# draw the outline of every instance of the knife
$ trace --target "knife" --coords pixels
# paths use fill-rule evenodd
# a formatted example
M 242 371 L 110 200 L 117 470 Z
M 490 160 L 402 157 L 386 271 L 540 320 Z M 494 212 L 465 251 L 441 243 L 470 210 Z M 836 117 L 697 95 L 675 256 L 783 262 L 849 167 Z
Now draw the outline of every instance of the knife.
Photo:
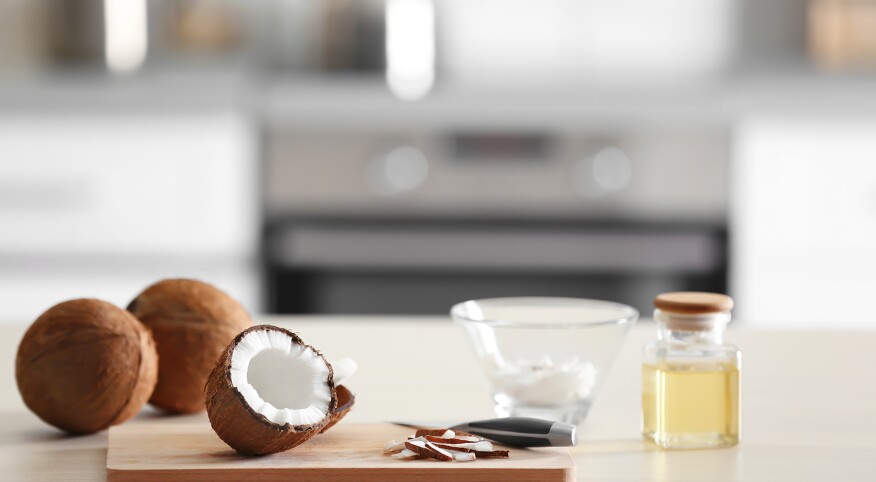
M 576 426 L 572 424 L 535 418 L 521 417 L 506 417 L 468 422 L 459 424 L 449 427 L 451 430 L 467 432 L 505 445 L 517 447 L 563 447 L 576 445 Z M 390 422 L 396 425 L 421 429 L 448 428 L 448 427 L 437 427 L 432 424 L 423 424 L 403 422 Z

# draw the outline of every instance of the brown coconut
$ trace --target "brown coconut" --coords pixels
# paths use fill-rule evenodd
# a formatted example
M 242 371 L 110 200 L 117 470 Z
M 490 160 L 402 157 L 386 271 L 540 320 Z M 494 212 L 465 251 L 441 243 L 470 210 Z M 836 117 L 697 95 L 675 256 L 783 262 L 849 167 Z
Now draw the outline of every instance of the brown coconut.
M 28 329 L 19 346 L 16 359 L 16 378 L 19 390 L 26 406 L 44 421 L 70 433 L 83 434 L 95 432 L 123 422 L 135 415 L 150 397 L 157 382 L 158 363 L 155 345 L 149 331 L 130 313 L 109 303 L 93 299 L 75 299 L 55 305 L 40 316 Z
M 128 310 L 151 330 L 157 346 L 159 357 L 158 383 L 149 401 L 152 405 L 171 413 L 193 413 L 204 409 L 203 389 L 207 378 L 222 351 L 237 334 L 252 325 L 251 317 L 240 304 L 222 291 L 204 282 L 186 279 L 166 279 L 158 282 L 148 287 L 129 304 Z
M 338 402 L 337 403 L 337 407 L 329 422 L 321 431 L 321 433 L 325 432 L 331 428 L 347 415 L 353 407 L 355 401 L 355 397 L 349 389 L 342 385 L 336 388 Z
M 205 403 L 211 425 L 219 437 L 231 447 L 242 454 L 251 455 L 262 455 L 276 453 L 291 449 L 305 442 L 317 434 L 332 421 L 339 400 L 334 385 L 332 368 L 319 351 L 306 344 L 294 333 L 283 328 L 267 325 L 260 325 L 252 327 L 237 335 L 221 355 L 215 367 L 210 374 L 205 389 Z M 311 424 L 279 424 L 271 421 L 266 416 L 250 406 L 245 397 L 232 382 L 232 361 L 234 353 L 243 338 L 253 331 L 275 331 L 290 337 L 294 344 L 313 350 L 327 370 L 326 384 L 330 393 L 330 399 L 327 405 L 327 412 L 323 418 Z M 284 380 L 277 378 L 276 383 L 284 383 Z M 302 390 L 310 388 L 306 386 L 300 386 Z

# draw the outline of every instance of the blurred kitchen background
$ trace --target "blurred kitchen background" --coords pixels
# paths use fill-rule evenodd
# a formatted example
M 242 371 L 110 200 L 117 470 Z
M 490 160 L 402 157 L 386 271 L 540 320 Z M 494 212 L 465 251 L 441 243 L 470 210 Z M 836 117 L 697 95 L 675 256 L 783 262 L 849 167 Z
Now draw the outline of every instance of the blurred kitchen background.
M 872 308 L 855 302 L 876 294 L 876 1 L 864 0 L 440 0 L 0 0 L 0 321 L 28 322 L 58 300 L 96 296 L 123 306 L 145 286 L 162 277 L 195 277 L 217 284 L 257 313 L 445 313 L 455 301 L 490 296 L 547 295 L 598 298 L 629 303 L 649 315 L 653 295 L 668 290 L 727 291 L 736 298 L 739 322 L 778 327 L 876 327 Z

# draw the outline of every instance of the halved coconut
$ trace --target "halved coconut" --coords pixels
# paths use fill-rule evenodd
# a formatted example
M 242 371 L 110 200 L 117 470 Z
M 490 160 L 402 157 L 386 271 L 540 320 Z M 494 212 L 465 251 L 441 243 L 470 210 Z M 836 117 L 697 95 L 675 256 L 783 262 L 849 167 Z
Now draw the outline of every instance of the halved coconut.
M 220 357 L 216 366 L 209 375 L 205 389 L 205 401 L 211 425 L 220 438 L 240 453 L 252 455 L 270 454 L 288 450 L 306 441 L 318 433 L 333 420 L 338 402 L 331 366 L 317 350 L 306 344 L 293 332 L 276 326 L 261 325 L 250 328 L 237 335 Z

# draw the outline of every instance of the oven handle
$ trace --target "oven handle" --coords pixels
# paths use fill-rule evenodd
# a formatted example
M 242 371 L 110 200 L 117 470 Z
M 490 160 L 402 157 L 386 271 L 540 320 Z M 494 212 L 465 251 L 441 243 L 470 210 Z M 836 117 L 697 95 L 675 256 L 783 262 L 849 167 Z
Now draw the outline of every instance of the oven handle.
M 291 225 L 275 231 L 268 240 L 269 256 L 273 262 L 287 267 L 321 269 L 368 270 L 411 270 L 453 271 L 478 269 L 519 271 L 523 270 L 640 272 L 707 273 L 716 270 L 723 262 L 722 238 L 713 230 L 674 232 L 633 232 L 614 229 L 580 231 L 554 230 L 535 231 L 507 228 L 500 229 L 432 227 L 371 227 L 336 225 Z

